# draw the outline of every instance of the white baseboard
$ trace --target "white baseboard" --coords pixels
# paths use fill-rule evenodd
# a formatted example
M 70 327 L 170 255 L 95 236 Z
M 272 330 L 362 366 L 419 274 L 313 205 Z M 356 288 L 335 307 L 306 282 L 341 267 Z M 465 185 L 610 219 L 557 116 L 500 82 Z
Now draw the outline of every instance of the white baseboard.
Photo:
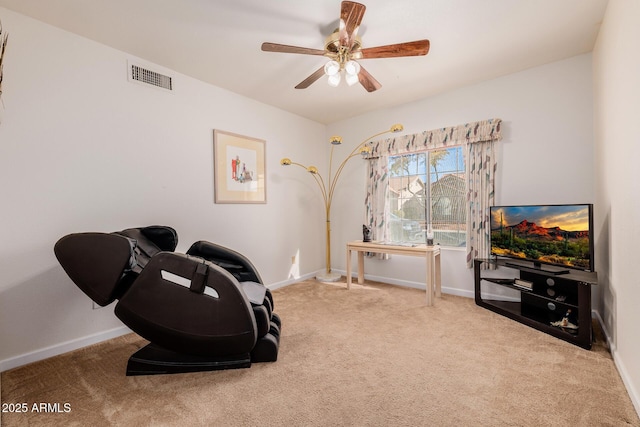
M 84 337 L 75 339 L 31 352 L 0 361 L 0 372 L 8 370 L 34 362 L 42 360 L 71 351 L 78 349 L 132 332 L 130 329 L 125 326 L 115 328 Z
M 315 273 L 308 273 L 304 275 L 296 277 L 291 278 L 284 281 L 279 282 L 270 284 L 271 285 L 267 285 L 267 288 L 273 290 L 294 284 L 301 281 L 310 279 L 315 277 L 317 273 L 313 272 Z
M 426 286 L 424 282 L 418 282 L 402 280 L 387 277 L 371 275 L 365 273 L 364 278 L 368 280 L 405 287 L 426 290 Z M 470 298 L 474 298 L 474 290 L 467 290 L 443 286 L 441 289 L 442 293 Z M 346 270 L 333 270 L 334 271 L 346 275 Z M 352 272 L 352 278 L 357 279 L 357 274 Z
M 624 364 L 620 358 L 616 346 L 613 342 L 603 320 L 597 311 L 593 310 L 592 312 L 594 316 L 598 321 L 601 327 L 618 373 L 619 373 L 625 387 L 633 404 L 637 414 L 640 416 L 640 392 L 636 389 Z
M 630 379 L 628 372 L 624 364 L 620 359 L 617 351 L 612 348 L 611 353 L 616 367 L 626 388 L 630 398 L 633 404 L 637 414 L 640 416 L 640 395 Z

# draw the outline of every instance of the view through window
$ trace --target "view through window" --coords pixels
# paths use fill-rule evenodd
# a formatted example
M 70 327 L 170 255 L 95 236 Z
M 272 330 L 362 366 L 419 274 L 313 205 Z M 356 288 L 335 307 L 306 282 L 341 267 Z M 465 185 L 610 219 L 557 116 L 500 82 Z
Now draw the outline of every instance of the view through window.
M 448 148 L 389 157 L 389 205 L 390 217 L 387 223 L 389 228 L 389 237 L 392 242 L 411 243 L 425 243 L 427 227 L 430 222 L 434 235 L 434 242 L 444 246 L 466 246 L 466 204 L 465 165 L 462 145 Z

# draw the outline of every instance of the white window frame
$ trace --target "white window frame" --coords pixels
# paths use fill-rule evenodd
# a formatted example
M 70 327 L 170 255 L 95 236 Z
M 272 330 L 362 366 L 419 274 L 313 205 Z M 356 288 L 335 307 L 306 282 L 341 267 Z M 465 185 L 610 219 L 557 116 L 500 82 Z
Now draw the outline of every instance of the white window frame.
M 466 218 L 466 183 L 465 174 L 467 166 L 464 145 L 460 144 L 427 150 L 422 150 L 389 156 L 388 162 L 390 175 L 389 180 L 389 189 L 387 201 L 390 216 L 387 221 L 389 241 L 404 244 L 414 244 L 426 242 L 427 232 L 433 230 L 435 244 L 439 244 L 444 247 L 454 247 L 465 248 L 468 233 Z M 434 214 L 434 204 L 440 201 L 433 201 L 432 189 L 434 184 L 441 182 L 441 187 L 448 184 L 452 191 L 460 193 L 453 196 L 452 208 L 458 217 L 456 222 L 448 221 L 449 229 L 443 228 L 446 223 L 433 220 Z M 424 180 L 419 181 L 423 184 L 422 194 L 431 201 L 428 205 L 421 203 L 425 210 L 424 215 L 417 215 L 407 218 L 400 207 L 409 202 L 413 199 L 419 201 L 418 193 L 410 190 L 410 181 L 401 178 L 406 177 L 424 177 L 430 182 L 434 173 L 437 179 L 430 184 L 424 187 Z M 426 156 L 423 161 L 427 163 L 424 173 L 418 172 L 420 160 L 416 160 L 416 169 L 406 174 L 397 174 L 391 169 L 395 158 L 422 155 Z M 448 151 L 453 149 L 456 156 L 451 170 L 439 171 L 431 166 L 430 156 L 435 152 Z M 396 186 L 393 180 L 399 178 L 401 183 L 400 195 L 397 199 L 392 195 L 398 193 Z M 400 200 L 396 206 L 392 206 L 393 200 Z M 407 199 L 407 192 L 411 195 Z

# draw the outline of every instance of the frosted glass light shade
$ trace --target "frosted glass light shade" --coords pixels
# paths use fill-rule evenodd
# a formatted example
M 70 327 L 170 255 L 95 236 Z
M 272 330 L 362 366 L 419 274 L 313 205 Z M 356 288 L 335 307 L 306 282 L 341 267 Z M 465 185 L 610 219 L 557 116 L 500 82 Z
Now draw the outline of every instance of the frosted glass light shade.
M 331 61 L 327 62 L 324 67 L 324 71 L 326 75 L 331 76 L 336 75 L 340 70 L 340 64 L 336 61 Z
M 359 79 L 357 74 L 351 74 L 347 73 L 345 77 L 345 80 L 348 85 L 351 86 L 357 83 L 358 83 Z
M 339 84 L 341 79 L 341 75 L 338 73 L 336 73 L 332 75 L 329 75 L 328 80 L 328 84 L 333 87 L 337 87 Z
M 355 61 L 351 60 L 345 64 L 345 72 L 349 75 L 357 75 L 360 71 L 361 67 L 360 64 Z

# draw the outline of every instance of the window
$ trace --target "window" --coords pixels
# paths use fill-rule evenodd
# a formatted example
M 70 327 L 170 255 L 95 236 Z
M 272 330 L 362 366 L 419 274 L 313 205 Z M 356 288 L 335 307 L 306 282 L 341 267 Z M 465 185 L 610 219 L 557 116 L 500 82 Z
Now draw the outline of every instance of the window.
M 389 239 L 394 242 L 411 243 L 425 243 L 428 223 L 434 231 L 434 242 L 444 246 L 466 246 L 466 200 L 465 165 L 462 145 L 448 148 L 395 156 L 389 158 L 389 194 L 388 198 L 390 217 L 387 223 Z

